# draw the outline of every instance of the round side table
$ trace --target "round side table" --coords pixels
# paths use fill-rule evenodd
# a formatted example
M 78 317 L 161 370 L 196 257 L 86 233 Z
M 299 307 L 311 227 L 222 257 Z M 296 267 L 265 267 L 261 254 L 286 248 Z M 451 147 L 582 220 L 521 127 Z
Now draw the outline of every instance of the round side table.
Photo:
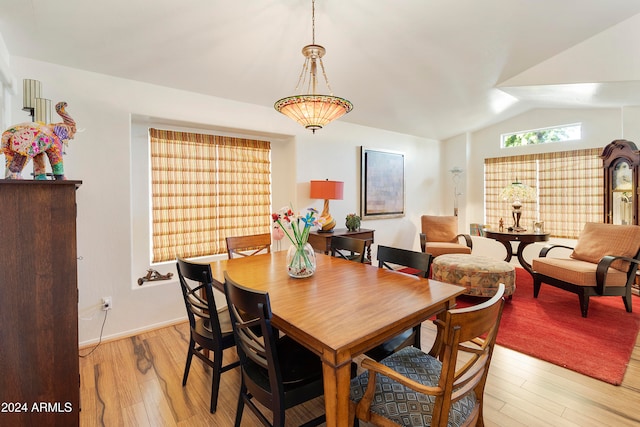
M 549 233 L 538 233 L 516 232 L 499 232 L 487 230 L 485 232 L 485 236 L 498 241 L 503 244 L 507 252 L 505 259 L 508 263 L 515 254 L 519 262 L 522 267 L 532 275 L 532 269 L 530 264 L 524 259 L 523 254 L 524 249 L 529 245 L 536 242 L 549 241 Z M 513 251 L 513 247 L 510 242 L 518 242 L 516 254 Z

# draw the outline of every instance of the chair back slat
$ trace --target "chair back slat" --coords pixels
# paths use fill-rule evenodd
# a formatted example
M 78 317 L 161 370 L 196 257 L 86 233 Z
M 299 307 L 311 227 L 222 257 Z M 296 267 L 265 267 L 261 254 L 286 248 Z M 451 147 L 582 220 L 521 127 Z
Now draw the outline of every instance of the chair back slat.
M 331 239 L 331 255 L 335 257 L 357 262 L 362 263 L 365 261 L 365 256 L 366 240 L 353 238 L 342 236 L 333 236 Z
M 416 271 L 411 271 L 410 274 L 414 274 L 424 278 L 428 277 L 432 260 L 432 256 L 427 253 L 408 250 L 380 245 L 378 245 L 377 254 L 378 264 L 379 268 L 387 268 L 396 271 L 398 266 L 406 267 Z
M 208 320 L 214 340 L 221 341 L 222 337 L 222 333 L 217 313 L 217 308 L 213 292 L 213 280 L 210 265 L 190 262 L 178 257 L 177 262 L 177 270 L 182 292 L 189 321 L 191 328 L 195 328 L 196 318 L 202 318 Z
M 259 254 L 271 252 L 271 234 L 267 233 L 260 234 L 244 236 L 226 237 L 225 242 L 226 240 L 227 251 L 229 259 L 236 257 L 242 257 L 253 256 Z
M 225 271 L 225 294 L 227 298 L 233 329 L 236 336 L 236 343 L 241 361 L 241 366 L 247 366 L 247 359 L 257 364 L 265 370 L 270 386 L 271 394 L 274 398 L 283 393 L 281 386 L 282 382 L 279 368 L 276 340 L 271 322 L 272 315 L 270 303 L 269 294 L 265 292 L 247 288 L 240 285 L 231 279 Z

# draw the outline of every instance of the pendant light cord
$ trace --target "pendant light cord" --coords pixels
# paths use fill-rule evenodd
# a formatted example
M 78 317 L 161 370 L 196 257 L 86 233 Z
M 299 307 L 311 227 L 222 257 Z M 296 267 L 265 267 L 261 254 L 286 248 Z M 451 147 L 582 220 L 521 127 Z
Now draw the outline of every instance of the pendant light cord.
M 315 44 L 315 0 L 312 0 L 312 44 L 316 45 Z

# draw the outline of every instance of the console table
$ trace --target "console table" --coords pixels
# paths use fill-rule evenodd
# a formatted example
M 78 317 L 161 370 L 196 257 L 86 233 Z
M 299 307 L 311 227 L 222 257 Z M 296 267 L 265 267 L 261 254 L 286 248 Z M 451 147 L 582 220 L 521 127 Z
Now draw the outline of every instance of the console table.
M 325 232 L 311 231 L 308 238 L 308 242 L 313 247 L 315 251 L 324 253 L 325 254 L 329 254 L 331 250 L 331 237 L 336 236 L 343 236 L 365 240 L 371 240 L 367 246 L 367 259 L 371 260 L 371 246 L 370 244 L 374 242 L 374 230 L 368 229 L 360 229 L 356 231 L 350 231 L 346 229 L 334 229 L 334 231 L 329 233 Z
M 522 267 L 531 274 L 533 272 L 530 264 L 524 259 L 523 254 L 525 247 L 535 242 L 549 241 L 549 233 L 538 233 L 516 232 L 500 232 L 485 230 L 485 236 L 498 241 L 504 245 L 507 252 L 505 259 L 508 263 L 515 254 L 519 262 Z M 517 252 L 513 254 L 513 248 L 510 242 L 518 242 Z

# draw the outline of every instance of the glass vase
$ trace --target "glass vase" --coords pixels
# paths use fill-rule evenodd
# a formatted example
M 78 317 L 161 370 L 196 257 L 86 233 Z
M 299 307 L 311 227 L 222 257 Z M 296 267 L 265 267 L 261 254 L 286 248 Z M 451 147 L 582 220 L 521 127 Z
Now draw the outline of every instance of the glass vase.
M 289 276 L 296 278 L 304 278 L 313 275 L 316 269 L 316 259 L 314 249 L 309 243 L 305 243 L 304 245 L 300 246 L 293 245 L 289 247 L 287 254 L 287 267 Z

